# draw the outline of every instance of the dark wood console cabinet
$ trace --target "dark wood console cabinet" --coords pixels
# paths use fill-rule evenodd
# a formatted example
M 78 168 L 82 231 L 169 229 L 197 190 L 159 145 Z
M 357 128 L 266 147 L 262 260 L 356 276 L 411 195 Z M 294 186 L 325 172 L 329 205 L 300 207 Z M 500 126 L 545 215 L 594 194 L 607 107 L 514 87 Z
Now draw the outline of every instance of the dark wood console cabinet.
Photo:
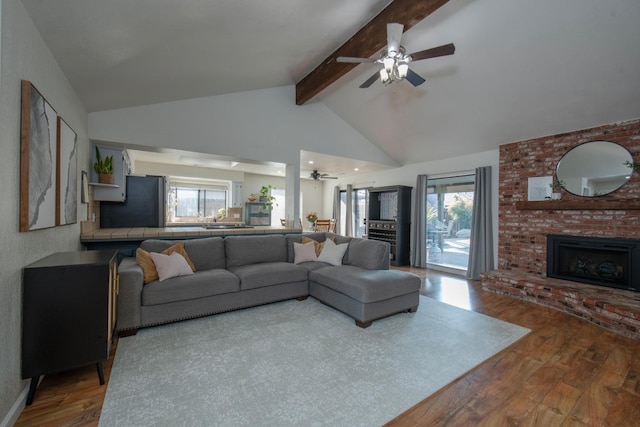
M 23 273 L 22 326 L 22 379 L 32 379 L 26 405 L 30 405 L 33 400 L 40 376 L 92 364 L 97 366 L 100 384 L 104 384 L 103 361 L 108 358 L 116 319 L 116 304 L 118 288 L 117 261 L 117 251 L 111 250 L 63 252 L 53 254 L 25 267 Z
M 369 239 L 385 241 L 390 243 L 390 260 L 392 265 L 401 266 L 410 265 L 410 237 L 411 215 L 411 195 L 412 187 L 404 186 L 389 186 L 391 187 L 369 188 L 369 211 L 367 225 L 367 234 Z

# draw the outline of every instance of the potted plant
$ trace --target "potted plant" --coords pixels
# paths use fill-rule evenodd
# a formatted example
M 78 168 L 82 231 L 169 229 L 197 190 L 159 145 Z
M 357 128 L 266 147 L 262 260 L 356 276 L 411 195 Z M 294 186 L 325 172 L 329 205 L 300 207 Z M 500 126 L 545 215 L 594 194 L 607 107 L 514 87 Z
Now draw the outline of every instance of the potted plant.
M 623 163 L 634 171 L 640 173 L 640 162 L 635 162 L 625 161 L 625 163 Z
M 566 190 L 564 182 L 556 177 L 553 177 L 553 182 L 549 184 L 552 190 L 552 193 L 550 197 L 551 200 L 560 200 L 561 198 L 561 190 Z
M 113 184 L 114 180 L 113 175 L 113 156 L 107 156 L 103 159 L 100 152 L 98 147 L 96 145 L 95 149 L 96 153 L 96 161 L 94 164 L 94 169 L 98 176 L 98 183 Z
M 271 189 L 276 189 L 272 185 L 263 185 L 260 190 L 259 195 L 259 202 L 263 203 L 262 208 L 265 210 L 271 210 L 273 207 L 275 201 L 275 197 L 270 194 Z

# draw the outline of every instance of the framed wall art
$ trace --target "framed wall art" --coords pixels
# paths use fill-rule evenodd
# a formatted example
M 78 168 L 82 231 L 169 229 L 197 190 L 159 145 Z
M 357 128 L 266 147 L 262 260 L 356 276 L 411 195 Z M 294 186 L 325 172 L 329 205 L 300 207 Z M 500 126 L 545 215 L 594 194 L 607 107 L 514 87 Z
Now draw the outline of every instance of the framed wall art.
M 57 132 L 57 143 L 58 153 L 57 170 L 56 225 L 61 225 L 72 224 L 77 222 L 77 149 L 77 135 L 69 125 L 58 115 Z
M 58 121 L 56 112 L 36 88 L 28 81 L 23 80 L 21 90 L 21 138 L 20 161 L 20 211 L 19 230 L 23 232 L 52 227 L 56 226 L 56 216 L 57 196 L 56 192 L 57 176 L 57 154 Z

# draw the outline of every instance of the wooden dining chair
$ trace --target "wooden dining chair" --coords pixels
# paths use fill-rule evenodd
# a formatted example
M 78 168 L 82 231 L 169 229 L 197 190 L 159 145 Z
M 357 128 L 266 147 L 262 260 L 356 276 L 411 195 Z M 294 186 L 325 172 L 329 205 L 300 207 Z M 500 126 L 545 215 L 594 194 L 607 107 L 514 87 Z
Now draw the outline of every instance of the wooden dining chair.
M 322 232 L 324 232 L 322 231 L 335 233 L 335 229 L 336 221 L 335 219 L 318 219 L 315 223 L 315 227 L 314 231 Z

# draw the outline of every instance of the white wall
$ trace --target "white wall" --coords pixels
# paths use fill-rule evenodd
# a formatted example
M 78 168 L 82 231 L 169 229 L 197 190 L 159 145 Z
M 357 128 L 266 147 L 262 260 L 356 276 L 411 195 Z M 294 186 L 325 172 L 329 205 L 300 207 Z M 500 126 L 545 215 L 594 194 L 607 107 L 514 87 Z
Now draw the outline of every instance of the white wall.
M 295 86 L 280 87 L 113 110 L 89 113 L 89 137 L 94 140 L 162 148 L 177 148 L 182 150 L 263 161 L 274 161 L 289 164 L 299 164 L 299 149 L 348 157 L 393 166 L 398 164 L 321 103 L 312 103 L 301 106 L 295 105 Z
M 70 225 L 25 233 L 18 232 L 19 221 L 20 135 L 20 93 L 21 79 L 30 80 L 52 106 L 78 134 L 78 170 L 88 170 L 89 158 L 86 124 L 87 114 L 26 12 L 19 0 L 2 0 L 1 18 L 0 109 L 0 139 L 2 143 L 2 154 L 0 160 L 0 222 L 2 241 L 0 251 L 0 425 L 4 422 L 11 423 L 13 418 L 23 409 L 18 404 L 28 383 L 21 379 L 21 347 L 20 343 L 21 319 L 21 271 L 22 267 L 54 252 L 80 249 L 78 224 Z M 86 218 L 86 205 L 78 204 L 78 219 Z

